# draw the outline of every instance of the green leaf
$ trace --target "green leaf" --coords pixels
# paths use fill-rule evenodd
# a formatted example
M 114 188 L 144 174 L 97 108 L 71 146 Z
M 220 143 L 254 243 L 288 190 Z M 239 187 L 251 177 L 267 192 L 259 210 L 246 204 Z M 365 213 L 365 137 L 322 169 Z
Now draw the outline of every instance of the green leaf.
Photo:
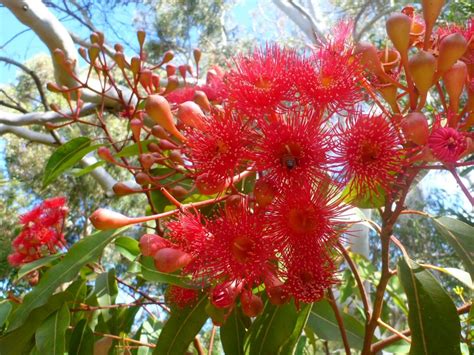
M 63 355 L 65 351 L 65 338 L 67 327 L 69 326 L 70 318 L 69 309 L 65 303 L 59 310 L 50 315 L 38 329 L 35 336 L 36 342 L 36 346 L 39 352 L 44 354 L 59 355 Z
M 401 258 L 398 264 L 398 274 L 403 287 L 407 295 L 409 310 L 408 318 L 409 326 L 412 332 L 411 337 L 412 341 L 410 349 L 410 355 L 446 354 L 455 355 L 460 353 L 460 323 L 456 308 L 452 300 L 431 274 L 419 265 L 412 261 Z
M 94 342 L 94 336 L 92 331 L 88 325 L 86 319 L 82 319 L 76 326 L 73 331 L 70 339 L 69 350 L 68 355 L 88 355 L 93 354 Z
M 55 150 L 49 159 L 46 166 L 43 178 L 43 188 L 47 186 L 54 181 L 64 172 L 69 169 L 81 160 L 84 156 L 103 145 L 98 145 L 90 146 L 91 140 L 86 137 L 78 137 L 66 143 Z
M 94 293 L 97 298 L 97 302 L 99 306 L 108 306 L 114 304 L 116 297 L 118 293 L 118 286 L 115 277 L 115 271 L 116 270 L 112 269 L 106 272 L 99 274 L 96 280 L 95 284 Z M 103 315 L 105 322 L 111 317 L 110 313 L 108 309 L 102 309 L 100 313 Z
M 1 355 L 15 355 L 22 354 L 29 351 L 34 346 L 33 338 L 36 331 L 44 322 L 47 318 L 67 302 L 71 300 L 73 295 L 69 290 L 56 294 L 50 297 L 45 304 L 40 307 L 33 310 L 26 318 L 24 323 L 18 327 L 13 329 L 12 327 L 8 328 L 8 332 L 0 338 L 0 345 Z
M 314 304 L 311 311 L 308 321 L 308 327 L 312 329 L 319 338 L 326 340 L 337 341 L 341 341 L 341 333 L 335 316 L 331 306 L 327 300 L 323 300 Z M 351 315 L 345 313 L 341 313 L 349 344 L 352 349 L 362 349 L 364 338 L 364 325 Z
M 309 304 L 302 304 L 299 312 L 293 302 L 279 306 L 274 306 L 267 299 L 263 313 L 255 319 L 250 328 L 244 346 L 245 354 L 253 355 L 262 354 L 291 354 L 296 344 L 298 338 L 307 319 L 311 305 Z
M 439 232 L 455 250 L 463 262 L 467 270 L 474 280 L 474 227 L 455 219 L 448 217 L 441 217 L 434 219 L 433 218 L 435 226 Z
M 369 189 L 364 194 L 360 194 L 353 185 L 351 180 L 342 192 L 342 196 L 344 196 L 344 201 L 353 206 L 360 208 L 376 208 L 385 206 L 386 193 L 381 186 L 377 186 L 378 193 L 373 192 L 373 189 Z
M 174 310 L 162 329 L 153 354 L 157 355 L 166 354 L 184 354 L 186 351 L 189 345 L 200 330 L 208 318 L 208 316 L 205 311 L 205 307 L 207 302 L 207 295 L 203 294 L 199 299 L 195 306 L 185 308 L 181 310 Z
M 107 162 L 103 160 L 99 160 L 99 161 L 84 168 L 80 169 L 74 169 L 74 172 L 73 170 L 72 175 L 76 177 L 80 177 L 92 172 L 93 171 L 98 168 L 107 164 Z
M 27 318 L 31 311 L 45 304 L 52 293 L 62 284 L 71 281 L 77 277 L 82 267 L 98 258 L 106 245 L 112 241 L 116 236 L 124 231 L 127 227 L 119 229 L 97 232 L 82 239 L 75 243 L 61 261 L 55 265 L 44 274 L 37 285 L 31 292 L 26 295 L 22 304 L 12 313 L 10 329 L 14 329 L 20 326 Z
M 116 248 L 124 257 L 130 261 L 134 261 L 138 256 L 140 253 L 139 243 L 136 239 L 129 237 L 120 237 L 115 240 L 114 244 L 115 244 Z
M 20 279 L 31 272 L 38 269 L 42 268 L 42 267 L 50 264 L 54 261 L 61 257 L 64 254 L 60 253 L 62 254 L 57 254 L 46 256 L 42 258 L 26 264 L 22 266 L 19 270 L 17 275 L 18 279 Z
M 250 320 L 242 314 L 241 309 L 236 306 L 225 322 L 220 328 L 220 335 L 223 348 L 226 355 L 240 355 L 244 354 L 244 337 L 249 324 Z
M 193 287 L 189 279 L 185 277 L 178 274 L 172 274 L 160 272 L 156 270 L 153 259 L 150 257 L 143 257 L 140 265 L 141 267 L 141 275 L 145 280 L 153 282 L 157 282 L 171 284 L 187 288 Z
M 7 300 L 4 300 L 0 301 L 0 328 L 4 325 L 7 320 L 10 313 L 13 307 L 12 306 L 11 302 Z

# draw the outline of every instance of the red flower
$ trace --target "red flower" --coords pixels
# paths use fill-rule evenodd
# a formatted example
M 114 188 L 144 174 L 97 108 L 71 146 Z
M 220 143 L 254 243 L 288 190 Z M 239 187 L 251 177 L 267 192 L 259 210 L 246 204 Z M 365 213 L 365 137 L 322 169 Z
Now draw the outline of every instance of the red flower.
M 277 121 L 269 123 L 261 122 L 262 135 L 258 142 L 256 150 L 256 166 L 259 171 L 264 171 L 266 179 L 276 186 L 284 186 L 290 184 L 298 185 L 310 183 L 327 176 L 329 158 L 327 154 L 329 147 L 329 137 L 322 127 L 319 112 L 309 109 L 291 111 Z
M 170 222 L 166 225 L 169 230 L 170 236 L 170 241 L 184 251 L 190 253 L 196 253 L 196 248 L 199 248 L 205 241 L 209 232 L 204 225 L 204 220 L 197 211 L 195 215 L 186 210 L 180 214 L 178 219 Z
M 234 282 L 251 287 L 259 284 L 270 268 L 270 261 L 274 258 L 272 242 L 265 238 L 262 220 L 262 216 L 252 213 L 244 202 L 238 211 L 234 209 L 231 214 L 226 214 L 225 210 L 221 210 L 219 216 L 206 222 L 207 238 L 199 245 L 195 244 L 195 250 L 191 252 L 193 260 L 184 270 L 191 273 L 196 280 L 208 279 L 211 283 Z
M 382 115 L 366 115 L 356 111 L 348 119 L 346 128 L 339 124 L 336 139 L 338 143 L 334 148 L 338 161 L 338 165 L 341 169 L 340 173 L 344 183 L 350 182 L 350 188 L 355 190 L 358 194 L 363 195 L 368 192 L 379 194 L 379 185 L 388 192 L 396 175 L 402 168 L 402 151 L 397 133 L 393 126 Z
M 436 158 L 445 163 L 455 163 L 467 149 L 467 140 L 465 135 L 454 128 L 448 127 L 442 127 L 433 130 L 428 140 L 428 145 L 431 151 Z
M 20 234 L 13 240 L 12 244 L 14 251 L 8 258 L 8 260 L 12 266 L 18 266 L 22 264 L 36 260 L 48 254 L 53 254 L 57 252 L 57 248 L 62 248 L 64 245 L 63 224 L 67 214 L 66 201 L 65 197 L 57 197 L 46 200 L 38 206 L 20 217 L 20 222 L 24 225 Z
M 361 67 L 356 59 L 352 54 L 352 47 L 348 40 L 350 33 L 348 24 L 341 24 L 334 37 L 328 44 L 322 47 L 315 48 L 313 52 L 304 62 L 299 68 L 296 84 L 301 95 L 301 101 L 312 104 L 315 107 L 327 108 L 334 112 L 338 112 L 352 109 L 355 103 L 362 99 L 362 92 L 358 82 L 361 77 L 362 71 Z
M 293 101 L 295 97 L 294 84 L 294 76 L 295 68 L 301 64 L 294 51 L 283 49 L 276 45 L 267 45 L 265 48 L 257 49 L 249 56 L 244 56 L 240 55 L 235 58 L 235 69 L 231 70 L 225 77 L 225 81 L 227 85 L 230 100 L 236 108 L 245 114 L 252 117 L 275 112 L 285 110 L 284 101 Z
M 283 288 L 298 301 L 309 303 L 316 302 L 323 298 L 325 290 L 337 282 L 335 277 L 336 269 L 334 262 L 326 250 L 320 247 L 315 247 L 310 249 L 306 248 L 295 248 L 290 255 L 287 265 L 286 276 L 287 278 Z
M 233 176 L 242 169 L 246 167 L 246 162 L 251 156 L 251 151 L 250 147 L 254 140 L 254 134 L 249 124 L 245 122 L 236 114 L 230 111 L 221 112 L 216 110 L 208 117 L 204 121 L 205 129 L 201 130 L 195 129 L 188 129 L 187 134 L 186 153 L 197 176 L 200 176 L 200 185 L 218 186 Z
M 199 293 L 197 290 L 184 288 L 174 285 L 170 285 L 167 290 L 165 296 L 167 303 L 178 308 L 178 309 L 182 309 L 195 304 L 198 298 Z
M 290 255 L 295 250 L 307 250 L 326 248 L 330 250 L 338 238 L 340 226 L 338 218 L 344 209 L 336 198 L 336 190 L 332 189 L 328 181 L 318 185 L 313 188 L 288 188 L 276 197 L 269 209 L 266 219 L 267 232 L 274 242 L 276 249 L 285 255 Z

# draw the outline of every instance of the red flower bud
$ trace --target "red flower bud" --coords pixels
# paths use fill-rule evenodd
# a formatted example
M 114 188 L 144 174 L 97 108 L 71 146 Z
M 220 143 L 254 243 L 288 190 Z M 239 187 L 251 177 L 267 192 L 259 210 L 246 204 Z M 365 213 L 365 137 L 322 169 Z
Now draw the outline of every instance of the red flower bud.
M 406 115 L 401 122 L 401 127 L 404 135 L 407 140 L 419 145 L 424 145 L 428 142 L 429 132 L 428 122 L 424 114 L 417 112 L 413 112 Z
M 158 271 L 166 273 L 171 273 L 176 271 L 186 266 L 190 263 L 192 259 L 191 255 L 181 250 L 167 247 L 158 250 L 154 255 L 155 262 L 155 266 Z
M 242 310 L 245 315 L 249 317 L 255 317 L 262 313 L 264 307 L 262 299 L 258 296 L 253 294 L 251 290 L 244 290 L 242 293 L 240 298 L 242 306 Z
M 191 127 L 204 131 L 207 129 L 204 123 L 205 116 L 199 105 L 194 102 L 190 101 L 186 101 L 178 106 L 177 117 L 185 124 Z
M 147 97 L 145 104 L 145 109 L 150 118 L 156 123 L 162 126 L 166 130 L 180 140 L 185 142 L 185 137 L 178 131 L 175 125 L 169 102 L 162 96 L 157 94 L 154 94 Z
M 387 33 L 395 48 L 399 51 L 402 56 L 407 53 L 409 45 L 411 24 L 412 22 L 411 18 L 404 14 L 400 13 L 394 13 L 387 19 L 386 24 L 386 29 Z
M 152 256 L 159 250 L 169 246 L 170 245 L 169 241 L 155 234 L 145 234 L 140 238 L 139 245 L 141 253 L 145 256 Z
M 127 225 L 131 223 L 131 219 L 128 217 L 117 212 L 109 210 L 102 208 L 100 208 L 94 212 L 89 218 L 89 219 L 94 227 L 99 230 L 106 230 L 119 228 Z

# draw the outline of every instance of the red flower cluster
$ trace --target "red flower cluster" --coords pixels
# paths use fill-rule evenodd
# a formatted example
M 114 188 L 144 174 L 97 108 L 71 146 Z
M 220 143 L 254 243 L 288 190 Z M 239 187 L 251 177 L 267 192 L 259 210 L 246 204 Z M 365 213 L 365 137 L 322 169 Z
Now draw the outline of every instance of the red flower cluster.
M 263 310 L 263 301 L 254 290 L 264 284 L 266 294 L 273 304 L 282 304 L 292 298 L 297 302 L 314 302 L 322 298 L 326 289 L 336 283 L 335 246 L 344 230 L 340 215 L 346 209 L 341 192 L 346 185 L 358 193 L 383 189 L 389 192 L 393 185 L 395 174 L 400 172 L 403 150 L 396 126 L 385 116 L 364 114 L 355 106 L 361 98 L 361 89 L 358 84 L 362 71 L 348 39 L 350 26 L 345 23 L 326 45 L 314 49 L 309 56 L 273 45 L 255 51 L 248 56 L 239 55 L 235 60 L 235 66 L 222 79 L 229 96 L 209 111 L 196 113 L 192 120 L 183 116 L 185 142 L 182 149 L 185 164 L 199 191 L 206 194 L 233 192 L 227 197 L 225 205 L 210 217 L 184 210 L 179 217 L 166 225 L 164 236 L 144 236 L 141 242 L 143 254 L 154 257 L 157 270 L 164 272 L 182 271 L 202 287 L 209 287 L 210 299 L 214 307 L 229 310 L 240 300 L 244 312 L 251 317 Z M 237 194 L 235 182 L 239 173 L 255 172 L 257 177 L 252 194 Z
M 18 266 L 41 258 L 47 255 L 56 253 L 60 249 L 64 247 L 65 243 L 63 232 L 64 223 L 68 210 L 66 206 L 66 198 L 62 197 L 56 197 L 44 201 L 38 206 L 20 217 L 20 222 L 23 226 L 21 233 L 15 238 L 12 244 L 14 250 L 12 254 L 8 256 L 8 262 L 13 266 Z

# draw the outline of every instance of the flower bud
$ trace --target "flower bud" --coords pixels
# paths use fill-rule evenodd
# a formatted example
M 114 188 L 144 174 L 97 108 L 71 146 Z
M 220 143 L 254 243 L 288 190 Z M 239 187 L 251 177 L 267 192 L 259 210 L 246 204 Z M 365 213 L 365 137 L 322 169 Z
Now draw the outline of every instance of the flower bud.
M 177 76 L 176 75 L 172 75 L 168 77 L 167 85 L 163 94 L 167 94 L 173 91 L 179 87 L 179 81 Z
M 135 142 L 139 142 L 140 140 L 140 134 L 141 130 L 143 127 L 143 122 L 139 119 L 135 119 L 137 118 L 130 120 L 130 128 L 132 132 Z
M 174 57 L 174 52 L 170 50 L 165 52 L 163 57 L 161 65 L 162 64 L 164 64 L 170 62 Z
M 234 305 L 236 299 L 240 292 L 242 287 L 241 284 L 236 285 L 236 282 L 226 282 L 226 283 L 218 285 L 212 290 L 210 300 L 213 305 L 218 308 L 228 308 Z
M 160 125 L 167 131 L 173 135 L 181 141 L 185 141 L 186 139 L 177 129 L 175 125 L 169 102 L 162 96 L 157 94 L 154 94 L 147 97 L 145 104 L 145 109 L 150 118 L 156 123 Z
M 356 46 L 354 51 L 354 55 L 357 55 L 363 67 L 370 72 L 378 76 L 383 76 L 384 74 L 380 60 L 376 48 L 372 44 L 365 42 L 359 42 Z
M 285 291 L 284 285 L 276 276 L 272 274 L 268 274 L 265 278 L 264 282 L 265 286 L 265 289 L 269 299 L 272 304 L 277 306 L 282 305 L 288 302 L 290 298 L 290 296 L 286 290 Z
M 169 192 L 177 199 L 180 200 L 184 198 L 188 194 L 188 190 L 187 190 L 182 186 L 178 186 L 180 185 L 170 188 Z
M 135 179 L 135 180 L 139 185 L 144 186 L 149 185 L 151 182 L 150 178 L 147 173 L 140 172 L 136 174 Z
M 103 160 L 114 164 L 115 160 L 109 148 L 102 146 L 103 147 L 99 147 L 97 151 L 98 156 Z
M 202 91 L 198 90 L 196 90 L 194 94 L 193 101 L 200 106 L 200 107 L 203 111 L 208 112 L 211 110 L 211 106 L 206 94 Z
M 151 87 L 152 85 L 152 74 L 151 70 L 147 69 L 143 70 L 142 70 L 139 75 L 139 81 L 143 88 L 147 89 Z
M 393 112 L 399 112 L 399 110 L 397 102 L 397 88 L 395 85 L 391 84 L 384 84 L 377 86 L 377 89 L 385 100 L 390 106 Z
M 141 30 L 140 30 L 137 32 L 137 36 L 138 42 L 140 46 L 141 47 L 142 47 L 145 41 L 146 35 L 145 31 Z
M 264 307 L 262 299 L 258 296 L 253 294 L 251 290 L 244 290 L 241 295 L 240 300 L 241 300 L 242 310 L 245 315 L 249 317 L 255 317 L 262 313 Z
M 440 13 L 445 1 L 443 0 L 422 0 L 422 5 L 423 15 L 425 22 L 426 27 L 425 38 L 425 44 L 430 38 L 433 27 Z M 425 45 L 425 49 L 427 48 L 426 43 Z
M 185 65 L 180 65 L 179 67 L 178 65 L 178 70 L 180 74 L 183 78 L 185 81 L 187 72 L 187 66 Z
M 136 193 L 140 191 L 131 187 L 127 184 L 122 182 L 118 182 L 113 185 L 112 189 L 117 196 L 124 196 Z
M 158 125 L 154 125 L 152 128 L 152 135 L 156 137 L 157 138 L 164 139 L 168 139 L 169 137 L 169 136 L 162 126 Z
M 107 230 L 119 228 L 130 224 L 131 220 L 130 218 L 117 212 L 102 208 L 100 208 L 94 212 L 89 218 L 89 219 L 94 227 L 99 230 Z
M 171 273 L 176 271 L 186 266 L 190 263 L 192 259 L 191 255 L 181 250 L 167 247 L 158 250 L 153 257 L 155 261 L 155 266 L 158 271 L 166 273 Z
M 93 63 L 97 58 L 100 52 L 100 48 L 98 44 L 93 44 L 89 47 L 88 52 L 88 54 L 90 62 Z
M 465 38 L 461 34 L 457 33 L 452 34 L 448 35 L 442 39 L 439 45 L 439 51 L 437 71 L 439 75 L 443 74 L 447 70 L 460 59 L 465 52 L 467 48 L 467 42 Z
M 407 53 L 409 45 L 411 24 L 412 22 L 411 18 L 404 14 L 400 13 L 394 13 L 387 19 L 386 24 L 386 29 L 387 33 L 395 48 L 399 51 L 402 56 Z
M 199 105 L 194 102 L 190 101 L 186 101 L 178 106 L 177 116 L 184 124 L 202 131 L 206 131 L 206 127 L 204 123 L 205 116 Z
M 176 66 L 172 64 L 168 64 L 167 66 L 166 64 L 166 69 L 167 77 L 169 77 L 176 74 Z
M 116 52 L 114 55 L 114 60 L 118 67 L 123 70 L 127 65 L 124 54 L 121 52 Z
M 159 250 L 164 248 L 169 247 L 170 243 L 169 241 L 155 234 L 145 234 L 140 238 L 139 245 L 141 253 L 145 256 L 152 256 Z
M 130 68 L 133 74 L 137 76 L 140 71 L 141 65 L 141 61 L 139 57 L 132 57 L 130 65 Z
M 160 139 L 158 145 L 160 149 L 165 150 L 171 150 L 178 149 L 178 146 L 177 146 L 173 143 L 170 141 L 166 139 Z
M 193 50 L 193 53 L 194 59 L 197 65 L 198 64 L 199 64 L 201 57 L 202 52 L 201 51 L 201 50 L 197 48 Z
M 416 87 L 421 95 L 426 95 L 429 89 L 433 84 L 433 79 L 435 71 L 436 65 L 436 59 L 431 53 L 421 50 L 411 57 L 408 64 L 410 74 L 414 82 Z
M 169 159 L 175 163 L 179 165 L 185 166 L 184 165 L 184 161 L 179 151 L 175 150 L 171 150 L 169 154 Z
M 449 95 L 450 107 L 453 112 L 457 113 L 459 106 L 459 99 L 465 85 L 467 77 L 467 65 L 462 61 L 458 60 L 451 68 L 447 70 L 443 76 L 443 80 L 447 91 Z
M 140 163 L 145 170 L 149 170 L 154 163 L 155 163 L 155 159 L 152 154 L 146 153 L 144 153 L 139 155 L 139 159 Z
M 407 140 L 412 142 L 418 145 L 424 145 L 428 142 L 429 132 L 428 122 L 424 114 L 419 112 L 411 112 L 405 116 L 401 122 L 401 127 L 404 135 Z

